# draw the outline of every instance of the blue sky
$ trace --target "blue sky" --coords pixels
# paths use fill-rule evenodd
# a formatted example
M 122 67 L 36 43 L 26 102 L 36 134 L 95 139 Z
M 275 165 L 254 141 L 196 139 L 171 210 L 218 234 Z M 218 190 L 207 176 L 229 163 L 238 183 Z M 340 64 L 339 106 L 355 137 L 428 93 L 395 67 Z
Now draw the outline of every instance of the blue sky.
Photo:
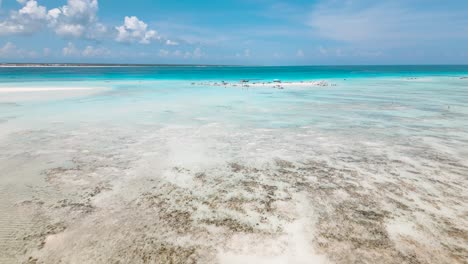
M 383 0 L 379 1 L 361 0 L 319 0 L 313 1 L 244 0 L 204 1 L 188 0 L 170 1 L 148 0 L 120 1 L 114 0 L 0 0 L 0 62 L 83 62 L 132 63 L 230 64 L 281 65 L 364 64 L 468 64 L 468 0 Z

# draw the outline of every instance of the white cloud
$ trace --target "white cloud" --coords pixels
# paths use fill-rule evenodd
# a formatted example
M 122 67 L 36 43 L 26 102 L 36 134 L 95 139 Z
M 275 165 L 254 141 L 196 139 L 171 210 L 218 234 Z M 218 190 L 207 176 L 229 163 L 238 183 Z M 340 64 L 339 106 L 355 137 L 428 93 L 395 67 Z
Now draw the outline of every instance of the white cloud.
M 107 35 L 108 31 L 108 30 L 107 26 L 101 23 L 97 22 L 89 26 L 87 32 L 87 38 L 92 39 L 98 39 L 102 38 Z
M 62 23 L 85 24 L 90 24 L 97 21 L 98 1 L 96 0 L 68 0 L 67 5 L 49 10 L 48 15 L 51 23 Z
M 179 45 L 179 43 L 175 41 L 169 40 L 169 39 L 165 41 L 166 45 L 171 46 L 175 46 Z
M 168 46 L 178 46 L 179 42 L 165 38 L 159 35 L 157 31 L 151 28 L 143 21 L 134 16 L 126 16 L 122 25 L 115 27 L 115 31 L 109 31 L 107 26 L 99 22 L 98 15 L 99 6 L 97 0 L 67 0 L 65 5 L 49 9 L 39 4 L 37 0 L 16 0 L 22 6 L 17 10 L 10 11 L 6 18 L 0 21 L 0 35 L 30 34 L 38 32 L 43 29 L 48 29 L 52 31 L 57 35 L 66 38 L 78 38 L 90 40 L 98 40 L 106 37 L 113 38 L 119 42 L 149 44 L 155 41 L 159 41 Z M 194 51 L 184 55 L 193 58 L 198 58 L 204 55 L 197 47 Z M 62 52 L 68 56 L 73 55 L 75 51 L 72 46 L 68 45 Z M 184 56 L 180 51 L 176 56 Z
M 81 37 L 91 39 L 97 39 L 107 31 L 106 27 L 98 22 L 97 16 L 98 4 L 98 0 L 68 0 L 66 5 L 48 10 L 44 6 L 40 6 L 36 0 L 17 0 L 23 7 L 17 11 L 10 12 L 10 16 L 5 20 L 0 23 L 0 35 L 23 34 L 33 33 L 38 31 L 47 25 L 54 30 L 57 35 L 64 37 Z
M 183 58 L 188 59 L 196 59 L 200 58 L 204 56 L 204 54 L 201 49 L 201 48 L 198 47 L 194 49 L 193 52 L 186 51 L 183 55 Z M 183 53 L 178 50 L 177 49 L 174 53 L 174 55 L 181 56 L 182 54 Z
M 192 56 L 194 57 L 192 58 L 199 58 L 203 56 L 203 53 L 199 47 L 197 47 L 193 52 Z
M 62 50 L 62 54 L 65 56 L 76 57 L 80 56 L 87 57 L 98 57 L 107 56 L 111 54 L 110 50 L 106 48 L 102 47 L 96 47 L 89 45 L 87 46 L 82 50 L 76 47 L 73 43 L 69 42 Z
M 0 57 L 3 58 L 9 57 L 15 53 L 17 52 L 16 47 L 13 43 L 9 42 L 8 42 L 2 47 L 0 47 Z
M 55 31 L 58 35 L 63 36 L 80 37 L 84 34 L 85 30 L 85 28 L 83 25 L 79 24 L 60 24 L 55 27 Z
M 20 10 L 16 11 L 11 11 L 9 17 L 0 23 L 0 35 L 24 34 L 28 34 L 36 32 L 42 28 L 46 21 L 46 8 L 42 6 L 38 5 L 37 1 L 33 0 L 27 1 L 18 1 L 24 5 Z
M 169 51 L 164 49 L 160 49 L 159 52 L 159 56 L 162 57 L 167 57 L 169 55 Z
M 318 51 L 319 49 L 319 53 L 323 55 L 327 55 L 328 53 L 327 48 L 326 50 L 323 46 L 319 46 Z
M 355 51 L 347 50 L 346 52 L 342 52 L 344 51 L 340 48 L 334 47 L 328 48 L 322 47 L 324 46 L 319 46 L 318 49 L 319 54 L 323 56 L 334 56 L 338 57 L 345 56 L 351 56 L 351 54 L 357 52 Z
M 101 56 L 110 55 L 110 51 L 108 49 L 100 47 L 87 46 L 82 52 L 81 54 L 86 57 L 97 57 Z
M 14 59 L 19 58 L 26 58 L 24 57 L 32 58 L 37 57 L 37 53 L 34 51 L 20 49 L 16 47 L 17 46 L 10 42 L 8 42 L 3 45 L 5 46 L 0 47 L 0 58 L 10 58 Z
M 136 42 L 143 44 L 149 44 L 153 40 L 158 40 L 161 38 L 155 30 L 149 30 L 147 24 L 140 20 L 135 16 L 130 17 L 126 16 L 124 19 L 124 25 L 116 27 L 117 33 L 116 41 L 121 42 L 131 43 Z
M 28 33 L 32 31 L 34 31 L 27 27 L 28 26 L 18 24 L 11 21 L 2 21 L 4 22 L 0 22 L 0 35 L 6 35 L 15 34 Z
M 66 5 L 61 7 L 52 9 L 47 12 L 48 25 L 54 30 L 57 35 L 64 37 L 73 37 L 77 38 L 82 37 L 92 39 L 98 38 L 107 31 L 106 27 L 98 22 L 97 13 L 99 8 L 97 0 L 68 0 Z
M 58 20 L 62 13 L 60 9 L 59 8 L 55 8 L 50 10 L 49 10 L 47 15 L 48 17 L 48 18 L 52 24 L 57 23 Z
M 47 18 L 46 17 L 46 8 L 43 6 L 39 6 L 37 2 L 33 0 L 29 0 L 31 1 L 27 1 L 24 7 L 20 9 L 18 13 L 22 15 L 28 16 L 33 19 L 38 19 L 38 20 Z
M 241 57 L 245 57 L 247 58 L 251 56 L 251 50 L 249 49 L 243 49 L 245 50 L 241 53 L 239 52 L 238 54 L 237 52 L 235 56 L 239 58 Z
M 347 59 L 355 57 L 355 58 L 372 59 L 379 57 L 385 56 L 384 52 L 378 49 L 363 49 L 358 47 L 348 46 L 339 46 L 341 47 L 332 46 L 326 47 L 322 46 L 318 46 L 315 50 L 311 52 L 315 55 L 323 58 L 326 57 L 342 58 Z
M 79 51 L 78 50 L 73 43 L 69 42 L 66 47 L 65 46 L 62 50 L 62 54 L 65 56 L 75 56 L 79 55 Z
M 18 11 L 11 11 L 9 16 L 4 20 L 0 22 L 0 35 L 31 34 L 39 31 L 47 26 L 59 36 L 66 38 L 100 39 L 112 36 L 119 42 L 149 44 L 154 41 L 161 41 L 169 46 L 178 46 L 178 42 L 161 37 L 156 30 L 150 29 L 146 23 L 140 20 L 135 16 L 125 16 L 123 25 L 115 27 L 116 32 L 109 32 L 107 26 L 99 22 L 97 14 L 99 9 L 98 0 L 68 0 L 65 5 L 47 10 L 47 8 L 38 4 L 37 0 L 17 0 L 22 6 Z

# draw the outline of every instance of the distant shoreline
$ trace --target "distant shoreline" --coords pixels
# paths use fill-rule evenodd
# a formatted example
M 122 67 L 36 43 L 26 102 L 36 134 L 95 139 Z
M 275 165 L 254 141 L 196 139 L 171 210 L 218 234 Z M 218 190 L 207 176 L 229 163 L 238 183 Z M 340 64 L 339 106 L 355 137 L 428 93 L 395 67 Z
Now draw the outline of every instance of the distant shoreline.
M 207 65 L 199 64 L 201 65 L 195 64 L 107 64 L 75 63 L 0 63 L 0 68 L 13 68 L 17 67 L 21 68 L 30 67 L 243 67 L 240 65 Z
M 268 67 L 337 67 L 370 67 L 368 66 L 377 67 L 430 67 L 437 66 L 441 67 L 454 66 L 468 66 L 468 64 L 401 64 L 373 65 L 358 64 L 358 65 L 345 64 L 341 65 L 327 65 L 329 64 L 321 65 L 234 65 L 212 64 L 137 64 L 125 63 L 121 64 L 115 63 L 0 63 L 0 68 L 27 68 L 40 67 L 44 68 L 65 67 L 78 67 L 82 68 L 101 67 Z

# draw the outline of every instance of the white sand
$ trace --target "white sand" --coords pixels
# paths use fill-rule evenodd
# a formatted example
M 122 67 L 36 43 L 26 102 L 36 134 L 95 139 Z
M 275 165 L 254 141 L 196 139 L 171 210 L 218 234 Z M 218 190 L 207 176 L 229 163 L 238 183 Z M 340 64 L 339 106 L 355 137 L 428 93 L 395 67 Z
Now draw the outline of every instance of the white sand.
M 38 87 L 34 88 L 30 87 L 25 87 L 27 88 L 0 88 L 0 93 L 10 93 L 29 92 L 40 92 L 51 91 L 49 92 L 58 91 L 80 91 L 87 90 L 85 91 L 94 90 L 97 88 L 83 87 L 76 87 L 70 88 L 60 87 L 52 88 Z
M 84 97 L 89 96 L 106 91 L 110 90 L 110 88 L 100 87 L 10 87 L 0 87 L 0 102 L 15 102 L 36 101 L 40 101 L 57 100 L 78 97 Z

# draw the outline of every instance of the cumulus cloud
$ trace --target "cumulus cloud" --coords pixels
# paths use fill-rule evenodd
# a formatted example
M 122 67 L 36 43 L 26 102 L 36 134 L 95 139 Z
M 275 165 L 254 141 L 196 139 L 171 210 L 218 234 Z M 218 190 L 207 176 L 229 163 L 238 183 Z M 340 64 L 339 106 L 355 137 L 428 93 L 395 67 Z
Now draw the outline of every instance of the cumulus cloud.
M 69 42 L 66 47 L 65 46 L 62 50 L 62 54 L 65 56 L 75 56 L 79 55 L 79 52 L 75 45 L 73 43 Z
M 16 47 L 13 43 L 9 42 L 6 42 L 4 46 L 0 48 L 0 57 L 4 58 L 10 56 L 16 52 Z
M 108 38 L 120 42 L 130 43 L 149 44 L 157 41 L 162 44 L 168 46 L 178 46 L 179 42 L 165 38 L 159 35 L 157 31 L 149 27 L 146 23 L 135 16 L 125 16 L 123 24 L 114 28 L 116 30 L 108 30 L 108 26 L 100 23 L 98 16 L 99 7 L 98 0 L 67 0 L 65 5 L 60 6 L 48 9 L 44 6 L 40 5 L 38 0 L 16 0 L 21 5 L 17 10 L 13 10 L 6 14 L 6 18 L 0 21 L 0 36 L 23 34 L 32 34 L 40 31 L 46 29 L 50 30 L 58 36 L 68 39 L 102 40 Z M 62 56 L 77 56 L 90 57 L 105 56 L 110 54 L 109 50 L 103 47 L 87 46 L 84 48 L 78 48 L 71 42 L 70 42 L 61 50 Z M 197 48 L 191 52 L 187 52 L 184 54 L 180 51 L 173 52 L 162 49 L 158 55 L 165 56 L 173 55 L 178 57 L 197 58 L 203 56 L 201 49 Z M 6 56 L 6 54 L 14 54 L 18 57 L 32 56 L 32 52 L 25 51 L 17 49 L 12 43 L 7 43 L 2 47 L 2 56 Z M 35 53 L 45 57 L 52 55 L 52 51 L 47 48 Z M 8 50 L 13 50 L 16 52 L 8 52 Z
M 134 16 L 129 17 L 127 15 L 124 19 L 124 25 L 116 27 L 118 33 L 115 41 L 122 42 L 130 43 L 137 42 L 143 44 L 149 44 L 153 40 L 159 40 L 160 37 L 156 31 L 148 29 L 148 25 Z
M 41 29 L 45 23 L 47 15 L 46 14 L 46 9 L 44 6 L 40 6 L 35 0 L 31 0 L 27 1 L 18 1 L 24 6 L 17 11 L 11 11 L 9 17 L 3 21 L 0 22 L 0 35 L 25 34 L 30 34 L 35 32 Z
M 27 33 L 32 31 L 32 30 L 24 25 L 20 25 L 11 21 L 2 21 L 4 22 L 0 22 L 0 35 L 6 35 L 23 33 Z
M 90 46 L 88 45 L 82 52 L 81 54 L 86 57 L 96 57 L 110 55 L 110 51 L 108 49 L 100 47 L 96 47 Z
M 46 8 L 43 6 L 38 5 L 37 1 L 31 0 L 26 2 L 24 7 L 20 9 L 18 13 L 21 15 L 28 16 L 33 19 L 38 19 L 38 20 L 47 18 L 46 17 Z
M 79 24 L 60 24 L 55 27 L 55 31 L 58 35 L 63 36 L 80 37 L 84 34 L 85 30 L 85 28 L 83 25 Z
M 97 0 L 68 0 L 66 5 L 58 8 L 54 8 L 48 11 L 48 16 L 51 24 L 61 24 L 65 23 L 72 24 L 90 24 L 96 21 L 97 19 L 98 4 Z
M 106 48 L 102 47 L 97 47 L 89 45 L 87 46 L 82 50 L 76 47 L 73 43 L 69 42 L 62 50 L 62 54 L 65 56 L 72 57 L 77 57 L 81 56 L 86 57 L 98 57 L 107 56 L 111 54 L 110 50 Z
M 34 51 L 20 49 L 16 47 L 17 46 L 10 42 L 6 42 L 3 46 L 0 47 L 0 58 L 10 58 L 14 59 L 19 58 L 23 58 L 27 57 L 29 58 L 33 58 L 37 57 L 37 53 Z
M 156 30 L 150 29 L 146 23 L 135 16 L 125 16 L 123 25 L 115 27 L 115 31 L 109 31 L 107 26 L 99 22 L 98 15 L 99 6 L 97 0 L 67 0 L 66 4 L 62 6 L 53 8 L 49 10 L 44 6 L 39 5 L 37 0 L 17 0 L 22 6 L 19 10 L 11 11 L 8 17 L 4 20 L 0 22 L 0 35 L 31 34 L 39 31 L 44 28 L 49 28 L 59 36 L 66 38 L 78 38 L 96 40 L 106 37 L 113 37 L 117 42 L 149 44 L 156 40 L 168 46 L 176 46 L 180 44 L 176 41 L 161 37 Z
M 66 5 L 48 10 L 43 6 L 39 5 L 36 0 L 17 0 L 23 7 L 17 11 L 11 11 L 9 17 L 0 23 L 0 35 L 23 34 L 33 33 L 39 31 L 46 25 L 52 29 L 58 35 L 64 37 L 70 37 L 95 39 L 104 34 L 107 30 L 103 24 L 99 23 L 97 18 L 98 4 L 98 0 L 68 0 Z
M 94 39 L 105 33 L 107 30 L 105 26 L 98 22 L 97 14 L 98 10 L 98 0 L 68 0 L 66 5 L 58 8 L 54 8 L 48 11 L 47 15 L 49 26 L 55 31 L 57 35 L 65 37 L 82 37 Z

